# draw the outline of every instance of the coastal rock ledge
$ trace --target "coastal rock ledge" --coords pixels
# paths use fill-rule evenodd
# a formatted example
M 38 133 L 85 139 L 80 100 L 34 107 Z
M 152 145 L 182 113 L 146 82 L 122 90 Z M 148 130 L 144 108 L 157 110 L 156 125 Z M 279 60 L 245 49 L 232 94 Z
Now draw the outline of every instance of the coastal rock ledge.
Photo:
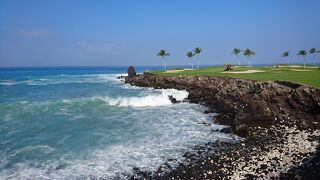
M 301 130 L 312 129 L 320 129 L 320 90 L 312 87 L 300 85 L 298 88 L 296 84 L 293 89 L 288 82 L 263 82 L 225 77 L 193 76 L 161 76 L 145 72 L 146 73 L 135 76 L 129 76 L 125 78 L 125 82 L 136 86 L 147 87 L 151 87 L 159 89 L 163 89 L 172 88 L 180 90 L 187 90 L 189 93 L 188 100 L 192 103 L 199 103 L 204 105 L 209 108 L 211 112 L 217 112 L 221 113 L 215 119 L 216 122 L 230 126 L 235 134 L 244 137 L 248 134 L 248 130 L 252 127 L 258 126 L 263 127 L 270 127 L 271 125 L 280 124 L 296 126 Z
M 210 146 L 209 150 L 202 150 L 200 154 L 195 154 L 192 162 L 186 157 L 186 163 L 182 163 L 177 167 L 168 171 L 159 170 L 151 173 L 137 173 L 132 179 L 146 178 L 151 179 L 170 179 L 174 178 L 187 179 L 266 179 L 274 178 L 287 179 L 311 179 L 320 177 L 319 149 L 320 127 L 320 90 L 316 88 L 284 81 L 266 82 L 225 77 L 195 76 L 165 76 L 145 72 L 138 75 L 125 77 L 125 83 L 136 86 L 163 89 L 171 88 L 188 91 L 189 95 L 187 100 L 191 103 L 199 103 L 207 107 L 209 112 L 214 112 L 218 113 L 214 121 L 231 127 L 231 132 L 246 139 L 236 144 L 219 142 L 205 144 L 205 148 Z

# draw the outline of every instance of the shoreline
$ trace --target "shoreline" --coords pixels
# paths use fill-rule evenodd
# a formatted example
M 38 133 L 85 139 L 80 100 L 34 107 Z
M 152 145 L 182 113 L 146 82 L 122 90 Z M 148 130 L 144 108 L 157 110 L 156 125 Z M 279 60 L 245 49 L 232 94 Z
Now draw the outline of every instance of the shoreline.
M 187 152 L 184 156 L 184 163 L 180 163 L 178 167 L 174 168 L 164 165 L 159 167 L 158 172 L 141 172 L 137 167 L 132 179 L 144 178 L 149 179 L 205 179 L 238 178 L 251 179 L 260 178 L 264 179 L 277 178 L 286 179 L 303 177 L 314 178 L 319 177 L 320 169 L 318 161 L 319 156 L 320 122 L 320 90 L 315 88 L 293 83 L 280 81 L 276 82 L 264 82 L 222 77 L 207 77 L 203 76 L 191 77 L 181 76 L 177 77 L 161 76 L 149 73 L 145 73 L 141 75 L 132 75 L 125 77 L 125 83 L 137 86 L 168 89 L 172 88 L 180 90 L 187 90 L 189 94 L 188 99 L 190 103 L 199 103 L 209 108 L 206 113 L 216 112 L 220 114 L 213 120 L 217 123 L 230 126 L 225 132 L 235 134 L 245 138 L 244 141 L 233 143 L 223 142 L 209 143 L 195 147 L 196 153 Z M 310 163 L 307 167 L 303 165 Z

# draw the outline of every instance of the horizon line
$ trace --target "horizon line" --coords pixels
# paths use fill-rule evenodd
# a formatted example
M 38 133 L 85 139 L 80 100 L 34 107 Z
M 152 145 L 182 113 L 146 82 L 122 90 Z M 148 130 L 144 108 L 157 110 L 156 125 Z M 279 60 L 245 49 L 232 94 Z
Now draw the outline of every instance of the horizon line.
M 0 69 L 19 68 L 99 68 L 99 67 L 103 68 L 119 67 L 127 67 L 131 66 L 136 67 L 163 67 L 163 65 L 108 65 L 94 66 L 88 65 L 90 66 L 84 65 L 66 65 L 62 66 L 58 65 L 59 66 L 5 66 L 1 67 L 0 65 Z M 220 64 L 216 63 L 218 64 L 206 64 L 200 65 L 200 67 L 207 66 L 205 67 L 212 66 L 221 66 L 230 64 L 232 65 L 239 66 L 236 64 L 226 63 Z M 280 65 L 285 64 L 287 63 L 256 63 L 253 65 Z M 188 66 L 190 66 L 189 64 L 185 64 L 181 65 L 181 64 L 179 65 L 167 65 L 167 67 Z M 290 63 L 292 64 L 287 64 L 289 65 L 295 65 L 304 64 L 302 63 Z M 246 66 L 246 64 L 242 64 L 244 65 L 239 65 L 242 66 Z M 312 65 L 314 64 L 310 64 L 308 65 Z

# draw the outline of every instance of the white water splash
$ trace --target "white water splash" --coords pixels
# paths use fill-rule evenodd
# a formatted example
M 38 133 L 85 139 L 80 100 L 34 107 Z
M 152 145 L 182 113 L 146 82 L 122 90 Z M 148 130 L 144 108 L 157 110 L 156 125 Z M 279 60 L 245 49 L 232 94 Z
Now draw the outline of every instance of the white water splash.
M 175 100 L 181 101 L 188 97 L 188 92 L 183 90 L 167 89 L 161 89 L 161 94 L 149 95 L 142 97 L 122 97 L 112 98 L 108 97 L 102 99 L 104 100 L 110 105 L 114 105 L 122 107 L 125 106 L 139 107 L 143 107 L 152 106 L 150 107 L 158 106 L 169 105 L 173 103 L 169 100 L 169 96 L 174 96 L 172 97 L 177 99 Z

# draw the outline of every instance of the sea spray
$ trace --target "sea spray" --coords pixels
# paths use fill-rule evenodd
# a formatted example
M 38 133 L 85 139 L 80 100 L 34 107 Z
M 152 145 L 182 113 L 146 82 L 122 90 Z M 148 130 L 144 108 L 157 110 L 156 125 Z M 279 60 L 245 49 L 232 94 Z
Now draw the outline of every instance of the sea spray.
M 117 178 L 129 178 L 133 168 L 137 167 L 143 170 L 153 170 L 170 158 L 179 160 L 185 152 L 190 150 L 196 145 L 210 141 L 221 140 L 229 140 L 233 137 L 213 131 L 222 127 L 211 122 L 212 117 L 208 114 L 203 114 L 205 107 L 195 104 L 184 103 L 172 104 L 167 96 L 171 95 L 178 100 L 182 100 L 188 96 L 188 92 L 168 89 L 137 88 L 133 86 L 124 85 L 121 80 L 116 79 L 118 74 L 108 74 L 100 70 L 95 75 L 93 70 L 71 70 L 55 72 L 45 70 L 33 71 L 18 71 L 7 75 L 0 76 L 0 82 L 11 82 L 11 84 L 1 85 L 0 108 L 0 133 L 1 137 L 0 150 L 0 179 L 69 179 L 104 178 L 108 179 Z M 202 125 L 205 121 L 210 125 Z
M 172 96 L 179 101 L 181 101 L 188 97 L 188 92 L 186 91 L 171 89 L 162 89 L 164 90 L 160 90 L 162 94 L 153 95 L 149 95 L 141 97 L 122 97 L 112 98 L 108 97 L 103 99 L 110 105 L 125 106 L 139 107 L 154 106 L 161 106 L 168 105 L 172 104 L 168 96 Z

